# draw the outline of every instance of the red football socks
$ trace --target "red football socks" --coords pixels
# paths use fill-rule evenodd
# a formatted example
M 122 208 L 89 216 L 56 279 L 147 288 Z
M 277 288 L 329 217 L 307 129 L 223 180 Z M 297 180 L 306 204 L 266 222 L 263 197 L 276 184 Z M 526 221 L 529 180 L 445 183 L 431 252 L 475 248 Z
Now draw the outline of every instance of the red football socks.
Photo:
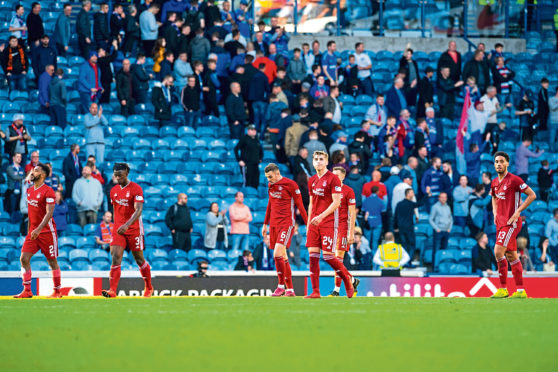
M 121 274 L 121 266 L 119 265 L 114 265 L 116 266 L 111 266 L 110 273 L 110 289 L 116 293 L 120 278 Z
M 339 275 L 345 284 L 346 287 L 350 287 L 352 284 L 350 275 L 343 263 L 339 261 L 336 257 L 330 255 L 326 255 L 325 257 L 324 255 L 324 260 L 333 268 L 337 275 Z
M 516 288 L 519 290 L 523 290 L 524 289 L 523 282 L 523 270 L 521 262 L 519 258 L 514 261 L 510 263 L 513 276 L 516 284 Z
M 508 267 L 508 262 L 505 257 L 501 257 L 500 259 L 497 259 L 498 269 L 499 274 L 500 286 L 502 288 L 506 288 L 507 283 Z
M 150 266 L 146 260 L 143 264 L 144 265 L 140 266 L 140 271 L 142 275 L 145 285 L 146 288 L 150 289 L 152 288 L 151 279 L 151 275 Z
M 319 293 L 319 286 L 320 266 L 319 261 L 320 257 L 320 253 L 310 253 L 309 256 L 309 264 L 311 283 L 313 292 L 318 293 Z
M 278 278 L 278 285 L 283 286 L 284 288 L 285 282 L 285 262 L 283 257 L 279 256 L 280 257 L 274 257 L 275 264 Z
M 335 276 L 335 286 L 336 288 L 340 288 L 342 280 L 340 276 L 336 273 Z M 340 258 L 337 259 L 341 262 L 342 262 L 342 259 Z
M 290 265 L 288 260 L 284 260 L 285 267 L 285 271 L 284 273 L 286 288 L 289 289 L 293 289 L 292 273 Z
M 26 270 L 22 268 L 22 278 L 24 289 L 27 291 L 31 291 L 31 288 L 32 272 L 30 267 L 28 270 Z
M 58 293 L 59 291 L 60 293 L 61 285 L 61 272 L 59 268 L 55 270 L 52 270 L 52 274 L 54 287 L 54 291 Z

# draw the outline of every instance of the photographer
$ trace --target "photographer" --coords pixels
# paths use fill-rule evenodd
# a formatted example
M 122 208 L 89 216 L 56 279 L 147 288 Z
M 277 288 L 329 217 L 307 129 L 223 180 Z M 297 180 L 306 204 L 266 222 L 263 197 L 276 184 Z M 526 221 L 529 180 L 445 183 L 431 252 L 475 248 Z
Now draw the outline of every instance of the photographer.
M 206 261 L 200 261 L 198 264 L 198 270 L 197 272 L 190 275 L 191 278 L 206 278 L 208 277 L 207 273 L 208 267 L 208 262 Z

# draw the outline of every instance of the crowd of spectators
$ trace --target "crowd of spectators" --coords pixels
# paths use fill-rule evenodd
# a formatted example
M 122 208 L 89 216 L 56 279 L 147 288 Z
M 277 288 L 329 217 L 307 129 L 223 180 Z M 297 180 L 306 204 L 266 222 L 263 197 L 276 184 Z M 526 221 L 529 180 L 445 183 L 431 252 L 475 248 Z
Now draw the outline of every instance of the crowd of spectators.
M 80 145 L 72 144 L 63 164 L 64 185 L 55 173 L 49 178 L 58 191 L 56 217 L 62 231 L 63 219 L 83 225 L 99 222 L 101 213 L 111 209 L 103 203 L 103 194 L 115 183 L 99 171 L 105 160 L 105 128 L 109 125 L 102 106 L 117 103 L 123 116 L 134 115 L 136 105 L 151 102 L 158 126 L 182 123 L 197 129 L 206 115 L 221 116 L 220 107 L 224 107 L 230 138 L 239 140 L 234 149 L 245 187 L 260 188 L 259 166 L 266 146 L 270 146 L 278 163 L 286 164 L 302 192 L 304 203 L 308 204 L 307 181 L 315 172 L 310 161 L 315 150 L 329 152 L 331 165 L 347 169 L 346 183 L 355 190 L 360 234 L 348 256 L 353 267 L 361 267 L 362 257 L 373 258 L 362 246 L 374 252 L 387 233 L 409 253 L 409 265 L 430 262 L 434 268 L 436 251 L 448 249 L 448 239 L 455 226 L 477 240 L 474 267 L 487 270 L 486 237 L 491 235 L 492 213 L 488 192 L 493 174 L 481 172 L 481 160 L 498 150 L 500 143 L 509 139 L 522 140 L 515 153 L 515 172 L 540 190 L 541 199 L 549 201 L 554 193 L 553 166 L 545 159 L 536 180 L 528 177 L 529 158 L 542 157 L 543 151 L 529 149 L 537 139 L 550 138 L 550 151 L 555 151 L 558 128 L 558 92 L 550 91 L 548 79 L 542 79 L 536 106 L 534 90 L 514 84 L 514 71 L 506 64 L 501 43 L 489 52 L 483 42 L 466 62 L 453 40 L 440 56 L 436 68 L 423 66 L 413 58 L 414 50 L 406 48 L 387 92 L 378 91 L 372 80 L 373 63 L 362 42 L 357 43 L 344 61 L 334 42 L 289 45 L 290 36 L 275 18 L 255 24 L 244 0 L 233 12 L 229 0 L 218 6 L 212 1 L 145 1 L 138 5 L 101 4 L 95 8 L 86 0 L 82 2 L 75 23 L 81 62 L 78 81 L 74 87 L 65 86 L 65 71 L 57 67 L 57 56 L 69 57 L 74 3 L 65 3 L 51 36 L 45 33 L 39 2 L 29 9 L 15 5 L 8 43 L 0 46 L 0 61 L 11 91 L 25 91 L 28 86 L 37 86 L 40 111 L 50 115 L 52 125 L 65 128 L 68 94 L 77 91 L 83 118 L 87 164 L 80 162 Z M 14 115 L 6 133 L 0 132 L 9 163 L 6 167 L 7 185 L 3 206 L 15 221 L 24 220 L 20 197 L 25 191 L 24 174 L 39 161 L 40 152 L 28 153 L 28 143 L 33 135 L 26 128 L 23 115 Z M 228 210 L 213 202 L 205 218 L 205 249 L 233 249 L 248 252 L 252 247 L 250 237 L 251 212 L 240 191 Z M 191 250 L 193 226 L 185 194 L 179 194 L 177 203 L 169 208 L 165 221 L 177 249 Z M 464 95 L 469 95 L 472 103 L 467 111 L 468 125 L 463 129 L 464 145 L 463 164 L 456 159 L 454 138 L 447 135 L 449 122 L 459 118 L 458 109 Z M 366 110 L 357 133 L 349 133 L 343 101 L 346 96 L 361 98 Z M 551 219 L 546 230 L 547 246 L 540 245 L 542 263 L 558 260 L 558 223 Z M 244 253 L 239 259 L 239 268 L 269 267 L 271 260 L 265 241 L 253 254 Z M 433 241 L 432 257 L 425 258 L 424 245 L 418 246 L 414 226 L 421 221 L 431 225 Z M 112 229 L 109 214 L 105 212 L 96 237 L 98 245 L 105 246 Z M 504 112 L 520 122 L 519 134 L 497 117 Z M 77 213 L 74 217 L 63 198 L 72 200 Z M 514 102 L 512 92 L 520 90 L 521 101 Z

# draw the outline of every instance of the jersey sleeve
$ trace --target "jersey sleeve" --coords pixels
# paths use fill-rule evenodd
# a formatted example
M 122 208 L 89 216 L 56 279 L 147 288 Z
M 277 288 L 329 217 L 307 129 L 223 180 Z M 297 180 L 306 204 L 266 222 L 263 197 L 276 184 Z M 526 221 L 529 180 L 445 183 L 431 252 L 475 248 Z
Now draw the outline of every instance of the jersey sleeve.
M 52 188 L 48 188 L 48 189 L 45 196 L 46 204 L 55 204 L 55 193 L 53 189 Z
M 137 184 L 134 190 L 134 202 L 143 203 L 144 201 L 143 192 L 142 188 L 138 185 Z
M 271 198 L 268 194 L 268 200 L 264 222 L 265 225 L 269 225 L 270 221 L 271 213 Z
M 314 196 L 312 186 L 312 181 L 313 177 L 311 177 L 310 179 L 309 177 L 308 184 L 308 192 L 310 197 L 313 197 Z
M 331 191 L 332 195 L 335 194 L 341 194 L 342 192 L 342 186 L 340 181 L 337 176 L 333 176 L 332 178 L 331 176 Z
M 516 186 L 519 188 L 520 192 L 524 193 L 527 188 L 529 188 L 529 186 L 519 177 L 517 177 L 515 178 Z
M 355 194 L 352 188 L 348 187 L 347 192 L 347 201 L 349 206 L 355 206 L 356 204 L 356 199 Z
M 307 218 L 307 213 L 302 200 L 301 192 L 298 186 L 295 182 L 293 182 L 290 187 L 290 193 L 292 198 L 293 198 L 296 205 L 305 224 L 307 224 L 308 216 Z

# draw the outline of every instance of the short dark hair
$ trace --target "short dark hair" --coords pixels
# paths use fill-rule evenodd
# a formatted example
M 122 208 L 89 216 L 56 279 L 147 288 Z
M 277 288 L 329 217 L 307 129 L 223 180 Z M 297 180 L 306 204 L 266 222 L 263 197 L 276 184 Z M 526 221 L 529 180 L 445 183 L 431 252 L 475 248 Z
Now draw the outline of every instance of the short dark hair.
M 501 43 L 496 43 L 495 46 L 495 48 L 499 48 L 499 47 L 503 48 L 505 46 Z
M 335 41 L 333 40 L 329 40 L 327 43 L 327 47 L 329 47 L 334 44 L 335 44 Z
M 379 187 L 377 186 L 373 186 L 371 190 L 372 194 L 377 194 L 379 190 Z
M 409 194 L 410 193 L 414 191 L 412 188 L 409 188 L 405 190 L 405 196 L 406 198 Z
M 480 192 L 484 189 L 484 185 L 482 184 L 476 184 L 474 190 L 476 192 Z
M 37 166 L 38 167 L 40 167 L 47 177 L 50 174 L 51 170 L 46 164 L 42 163 L 38 163 Z
M 553 211 L 553 215 L 554 215 L 558 214 L 558 208 L 554 208 Z
M 545 77 L 541 79 L 541 83 L 549 83 L 549 80 Z
M 499 156 L 501 156 L 505 158 L 508 163 L 509 163 L 509 159 L 510 159 L 509 155 L 507 153 L 503 151 L 497 151 L 494 155 L 494 159 L 495 159 Z
M 123 163 L 124 162 L 120 163 L 115 163 L 113 167 L 113 172 L 124 171 L 129 172 L 130 170 L 130 169 L 127 163 Z
M 482 231 L 480 232 L 475 235 L 475 239 L 477 242 L 481 240 L 484 235 L 486 235 L 486 233 Z
M 357 49 L 360 45 L 364 44 L 362 42 L 358 42 L 356 43 L 355 44 L 355 49 Z
M 301 52 L 301 49 L 299 48 L 295 48 L 293 51 L 294 53 L 299 52 Z

